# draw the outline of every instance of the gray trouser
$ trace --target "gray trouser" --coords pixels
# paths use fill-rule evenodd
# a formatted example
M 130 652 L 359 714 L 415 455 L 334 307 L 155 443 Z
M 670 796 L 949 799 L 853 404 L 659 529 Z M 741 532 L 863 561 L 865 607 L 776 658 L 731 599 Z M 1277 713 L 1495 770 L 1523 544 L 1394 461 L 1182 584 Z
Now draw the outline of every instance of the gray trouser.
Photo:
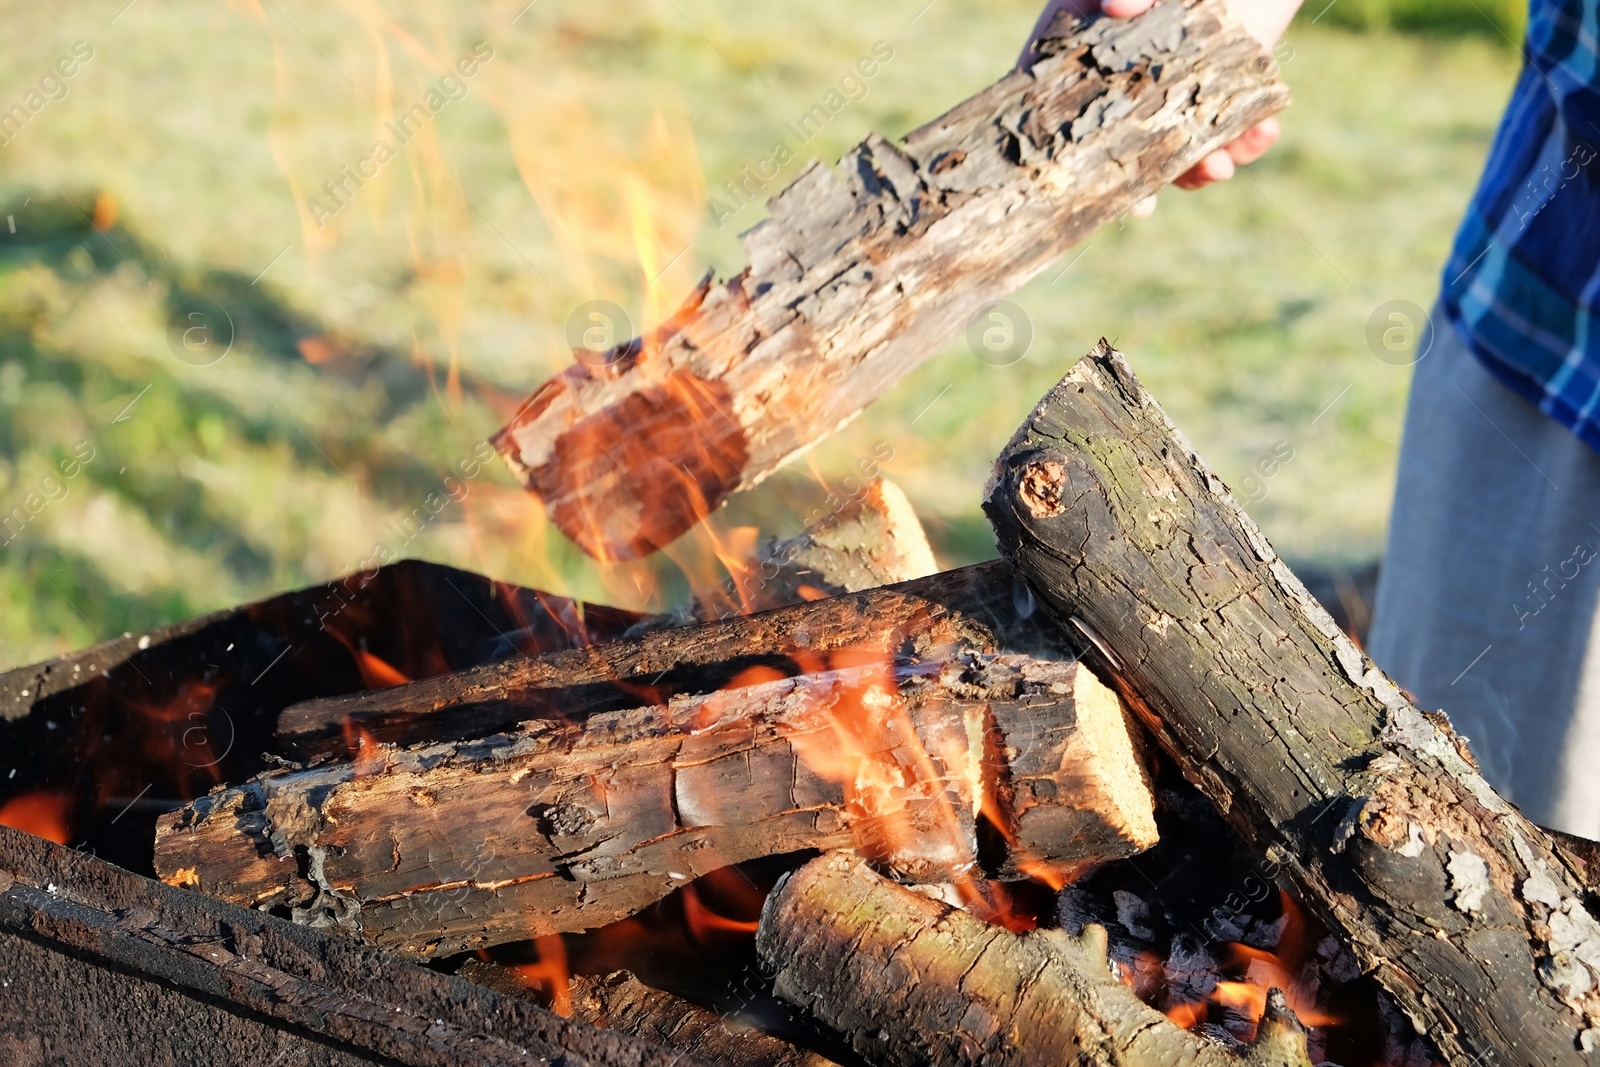
M 1434 342 L 1415 369 L 1399 463 L 1397 485 L 1369 643 L 1372 658 L 1425 707 L 1441 708 L 1468 739 L 1487 779 L 1537 823 L 1600 839 L 1600 635 L 1594 628 L 1600 577 L 1600 455 L 1490 375 L 1436 308 Z

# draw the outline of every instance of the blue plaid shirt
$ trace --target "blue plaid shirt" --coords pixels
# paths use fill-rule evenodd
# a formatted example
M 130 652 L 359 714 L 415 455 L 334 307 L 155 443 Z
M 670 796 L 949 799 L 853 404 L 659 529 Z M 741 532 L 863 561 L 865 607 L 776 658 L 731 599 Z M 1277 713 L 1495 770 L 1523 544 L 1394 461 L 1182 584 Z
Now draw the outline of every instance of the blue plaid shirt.
M 1443 277 L 1442 307 L 1491 373 L 1600 450 L 1600 161 L 1600 5 L 1591 0 L 1531 0 L 1523 69 L 1492 146 L 1480 184 L 1459 231 Z

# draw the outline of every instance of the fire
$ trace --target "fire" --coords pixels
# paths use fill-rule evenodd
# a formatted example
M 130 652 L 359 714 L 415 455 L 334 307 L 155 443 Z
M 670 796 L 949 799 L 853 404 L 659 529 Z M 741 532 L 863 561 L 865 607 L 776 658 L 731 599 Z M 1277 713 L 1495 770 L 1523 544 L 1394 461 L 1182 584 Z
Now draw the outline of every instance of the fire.
M 342 726 L 343 737 L 347 750 L 352 754 L 353 760 L 352 770 L 356 777 L 364 777 L 376 772 L 384 766 L 386 760 L 382 747 L 369 731 L 347 719 Z
M 343 645 L 351 653 L 362 679 L 364 687 L 368 689 L 382 689 L 405 684 L 413 680 L 382 658 L 368 651 L 364 646 L 364 641 L 353 639 L 346 635 L 340 627 L 331 622 L 325 626 L 326 631 Z
M 522 983 L 539 990 L 551 999 L 550 1007 L 556 1014 L 566 1017 L 572 1016 L 572 1000 L 570 986 L 571 972 L 569 968 L 565 943 L 559 935 L 545 935 L 534 940 L 538 956 L 538 962 L 512 965 L 508 968 Z
M 682 889 L 682 901 L 686 921 L 693 936 L 703 942 L 710 940 L 717 932 L 752 936 L 758 928 L 758 921 L 734 919 L 716 911 L 701 899 L 701 882 L 708 887 L 729 869 L 718 869 Z M 752 911 L 759 914 L 761 898 L 757 893 Z M 746 885 L 747 895 L 754 894 L 754 890 Z M 722 878 L 720 882 L 727 883 L 732 879 Z
M 0 824 L 47 839 L 61 845 L 67 844 L 71 838 L 70 820 L 71 798 L 61 794 L 41 790 L 21 794 L 0 805 Z
M 1284 925 L 1274 952 L 1234 942 L 1225 945 L 1224 967 L 1243 972 L 1239 978 L 1218 981 L 1208 1001 L 1235 1015 L 1248 1025 L 1249 1033 L 1241 1036 L 1250 1040 L 1266 1009 L 1269 989 L 1282 990 L 1289 1007 L 1303 1024 L 1312 1027 L 1339 1026 L 1348 1020 L 1317 1008 L 1315 990 L 1307 988 L 1304 977 L 1313 947 L 1307 935 L 1306 917 L 1298 904 L 1287 892 L 1280 891 L 1284 917 Z M 1167 1011 L 1168 1017 L 1188 1028 L 1207 1019 L 1207 1000 L 1174 1005 Z

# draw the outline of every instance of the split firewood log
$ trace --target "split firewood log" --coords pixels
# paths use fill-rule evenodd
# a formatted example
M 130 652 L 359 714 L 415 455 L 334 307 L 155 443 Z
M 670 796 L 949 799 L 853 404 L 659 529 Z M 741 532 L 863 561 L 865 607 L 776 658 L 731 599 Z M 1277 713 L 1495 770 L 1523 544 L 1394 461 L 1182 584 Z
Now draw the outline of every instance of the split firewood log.
M 1004 840 L 987 873 L 1013 877 L 1037 864 L 1060 868 L 1136 853 L 1156 841 L 1151 796 L 1116 697 L 1077 663 L 972 653 L 946 662 L 897 667 L 883 654 L 854 658 L 816 673 L 784 678 L 765 668 L 727 691 L 588 716 L 580 722 L 541 720 L 483 740 L 407 747 L 375 745 L 354 762 L 266 773 L 242 785 L 219 789 L 160 820 L 154 863 L 163 880 L 249 906 L 289 908 L 299 921 L 344 929 L 375 943 L 424 956 L 600 926 L 624 918 L 710 870 L 759 857 L 813 849 L 855 847 L 912 880 L 946 881 L 978 868 L 980 812 Z
M 901 584 L 696 626 L 646 632 L 635 637 L 552 655 L 517 659 L 405 685 L 344 697 L 308 701 L 286 708 L 278 720 L 277 737 L 285 749 L 310 757 L 348 755 L 352 738 L 397 743 L 472 739 L 539 717 L 571 718 L 723 688 L 740 672 L 758 664 L 791 670 L 796 657 L 813 659 L 845 648 L 870 647 L 921 660 L 939 660 L 961 648 L 1028 652 L 1051 658 L 1069 658 L 1074 652 L 1006 565 L 993 561 Z
M 673 994 L 646 985 L 628 971 L 617 971 L 603 977 L 575 974 L 568 979 L 571 1019 L 603 1029 L 614 1030 L 648 1040 L 662 1047 L 727 1067 L 838 1067 L 822 1054 L 801 1049 L 778 1037 L 709 1010 Z M 472 958 L 457 972 L 460 976 L 508 995 L 531 996 L 531 990 L 506 966 Z
M 1103 341 L 1042 400 L 999 458 L 986 505 L 1004 551 L 1052 613 L 1087 639 L 1147 728 L 1197 786 L 1297 883 L 1303 897 L 1451 1064 L 1584 1064 L 1600 1044 L 1600 926 L 1576 860 L 1488 786 L 1443 718 L 1422 713 L 1331 621 L 1137 380 L 1123 357 Z
M 708 277 L 671 319 L 648 335 L 605 353 L 589 353 L 535 392 L 493 442 L 518 478 L 543 500 L 551 521 L 590 555 L 605 559 L 643 556 L 673 541 L 739 488 L 749 487 L 844 423 L 964 328 L 985 305 L 1021 286 L 1074 245 L 1288 102 L 1273 61 L 1217 0 L 1163 0 L 1136 20 L 1080 19 L 1063 11 L 1039 45 L 1032 71 L 1013 73 L 896 144 L 872 136 L 832 168 L 815 162 L 769 203 L 771 217 L 745 235 L 749 267 L 715 287 Z
M 803 533 L 789 538 L 768 540 L 742 570 L 715 591 L 695 596 L 686 607 L 644 620 L 636 632 L 759 612 L 931 576 L 939 570 L 922 526 L 902 488 L 887 479 L 876 478 Z
M 1310 1067 L 1305 1032 L 1275 990 L 1253 1043 L 1241 1052 L 1181 1028 L 1142 1001 L 1110 971 L 1103 927 L 1089 926 L 1079 938 L 1055 929 L 1016 934 L 877 875 L 858 857 L 837 853 L 819 857 L 781 881 L 766 901 L 757 936 L 757 949 L 774 976 L 776 994 L 845 1034 L 865 1060 L 888 1067 L 1063 1067 Z

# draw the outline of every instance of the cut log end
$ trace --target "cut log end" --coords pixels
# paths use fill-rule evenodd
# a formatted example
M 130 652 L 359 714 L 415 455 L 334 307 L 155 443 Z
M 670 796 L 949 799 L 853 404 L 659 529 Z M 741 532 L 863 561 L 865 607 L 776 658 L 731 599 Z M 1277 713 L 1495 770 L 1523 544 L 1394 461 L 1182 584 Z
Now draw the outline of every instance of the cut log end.
M 357 761 L 269 773 L 196 801 L 159 823 L 155 860 L 159 874 L 236 903 L 290 908 L 300 921 L 343 929 L 379 944 L 420 955 L 444 954 L 551 933 L 596 928 L 632 914 L 692 879 L 729 863 L 810 849 L 857 848 L 913 880 L 948 882 L 980 865 L 979 814 L 987 811 L 1005 838 L 1000 875 L 1061 869 L 1132 854 L 1154 842 L 1152 803 L 1115 699 L 1080 664 L 964 651 L 947 662 L 897 665 L 882 652 L 868 662 L 587 716 L 580 722 L 536 721 L 483 740 L 402 747 L 376 744 Z
M 1449 1061 L 1585 1065 L 1600 1029 L 1600 957 L 1574 949 L 1600 937 L 1600 917 L 1588 903 L 1583 862 L 1494 793 L 1442 723 L 1423 714 L 1334 624 L 1138 381 L 1122 355 L 1103 342 L 1046 396 L 1001 454 L 985 503 L 1003 554 L 1028 581 L 1052 617 L 1086 637 L 1155 741 L 1247 838 L 1276 859 L 1311 908 Z

